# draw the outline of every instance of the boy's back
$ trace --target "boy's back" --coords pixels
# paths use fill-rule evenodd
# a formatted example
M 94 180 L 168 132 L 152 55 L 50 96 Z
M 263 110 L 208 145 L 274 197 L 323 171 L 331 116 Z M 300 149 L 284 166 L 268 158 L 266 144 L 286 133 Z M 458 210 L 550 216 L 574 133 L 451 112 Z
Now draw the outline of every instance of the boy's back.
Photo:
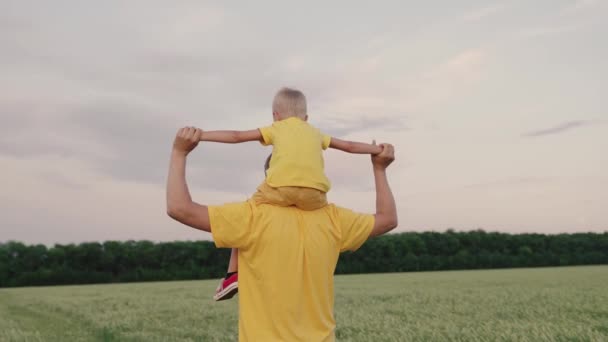
M 291 186 L 313 188 L 327 193 L 330 188 L 330 182 L 324 172 L 324 162 L 322 152 L 330 146 L 331 137 L 322 134 L 319 130 L 300 118 L 291 117 L 279 121 L 275 121 L 271 126 L 260 128 L 263 144 L 274 146 L 269 168 L 267 172 L 266 182 L 273 188 Z

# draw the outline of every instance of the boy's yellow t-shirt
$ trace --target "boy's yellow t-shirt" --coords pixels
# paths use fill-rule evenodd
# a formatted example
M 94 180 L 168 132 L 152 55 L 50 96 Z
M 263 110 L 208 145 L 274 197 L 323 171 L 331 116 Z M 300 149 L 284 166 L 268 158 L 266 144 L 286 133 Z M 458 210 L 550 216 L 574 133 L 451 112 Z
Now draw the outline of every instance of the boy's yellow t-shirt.
M 262 145 L 273 145 L 272 156 L 266 178 L 267 184 L 273 187 L 280 187 L 291 186 L 313 188 L 327 193 L 330 188 L 330 182 L 324 172 L 324 162 L 322 151 L 330 146 L 331 137 L 322 133 L 316 128 L 299 118 L 292 117 L 275 122 L 270 126 L 264 127 L 259 129 L 263 138 Z
M 334 273 L 340 252 L 357 250 L 368 238 L 374 226 L 374 216 L 355 212 L 330 204 L 318 210 L 306 211 L 291 207 L 281 207 L 266 204 L 256 205 L 254 200 L 244 202 L 208 207 L 212 235 L 217 247 L 238 248 L 239 282 L 239 341 L 334 341 L 336 321 L 334 315 Z

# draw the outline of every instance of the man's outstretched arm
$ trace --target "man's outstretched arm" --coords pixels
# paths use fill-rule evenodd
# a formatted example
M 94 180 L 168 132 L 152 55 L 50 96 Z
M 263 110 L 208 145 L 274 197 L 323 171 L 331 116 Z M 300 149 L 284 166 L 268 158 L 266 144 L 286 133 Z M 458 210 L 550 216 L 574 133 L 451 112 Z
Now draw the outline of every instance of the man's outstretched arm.
M 382 144 L 382 153 L 372 156 L 372 160 L 376 191 L 376 210 L 374 228 L 368 237 L 375 237 L 386 233 L 398 226 L 398 220 L 395 200 L 389 185 L 386 172 L 387 167 L 394 161 L 394 147 L 389 144 Z
M 169 170 L 166 193 L 167 199 L 167 212 L 170 217 L 184 224 L 197 229 L 209 232 L 211 231 L 207 206 L 196 203 L 192 201 L 185 178 L 186 161 L 188 153 L 192 151 L 197 145 L 203 132 L 199 129 L 191 127 L 186 127 L 179 130 L 174 141 Z

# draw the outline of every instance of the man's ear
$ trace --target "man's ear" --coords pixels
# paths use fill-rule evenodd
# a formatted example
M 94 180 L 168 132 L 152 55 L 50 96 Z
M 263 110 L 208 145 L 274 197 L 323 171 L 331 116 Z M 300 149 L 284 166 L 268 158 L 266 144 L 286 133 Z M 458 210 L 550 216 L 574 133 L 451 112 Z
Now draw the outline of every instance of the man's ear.
M 308 119 L 308 115 L 306 114 L 304 118 L 304 121 L 307 121 Z
M 279 121 L 280 119 L 279 113 L 275 111 L 273 111 L 273 120 L 275 121 Z

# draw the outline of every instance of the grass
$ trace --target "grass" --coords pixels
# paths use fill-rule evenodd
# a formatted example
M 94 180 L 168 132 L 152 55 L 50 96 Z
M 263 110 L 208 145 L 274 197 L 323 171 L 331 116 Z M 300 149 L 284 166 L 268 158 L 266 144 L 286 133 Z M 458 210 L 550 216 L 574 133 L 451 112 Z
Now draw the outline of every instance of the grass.
M 608 266 L 588 266 L 583 267 L 406 273 L 336 276 L 337 341 L 608 341 Z M 214 303 L 211 298 L 218 281 L 188 281 L 176 282 L 0 289 L 0 341 L 237 341 L 237 300 Z

